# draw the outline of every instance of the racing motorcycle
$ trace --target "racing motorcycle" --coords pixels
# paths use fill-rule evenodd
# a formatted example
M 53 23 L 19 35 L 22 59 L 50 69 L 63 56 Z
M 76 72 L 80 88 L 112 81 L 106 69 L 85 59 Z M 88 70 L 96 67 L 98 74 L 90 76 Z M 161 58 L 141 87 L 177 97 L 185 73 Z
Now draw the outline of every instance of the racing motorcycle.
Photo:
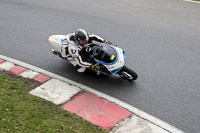
M 98 75 L 102 73 L 111 75 L 116 74 L 120 76 L 122 78 L 129 80 L 136 80 L 138 77 L 138 75 L 131 69 L 127 66 L 125 64 L 126 60 L 126 56 L 124 50 L 116 46 L 110 45 L 105 43 L 93 42 L 94 43 L 87 44 L 81 49 L 80 54 L 84 60 L 88 62 L 93 64 L 97 64 L 98 67 L 94 70 Z M 49 37 L 49 43 L 55 48 L 57 52 L 52 52 L 56 55 L 59 55 L 62 51 L 63 40 L 67 37 L 64 35 L 53 35 Z M 74 59 L 73 58 L 71 55 L 67 55 L 67 56 L 65 59 L 74 65 L 73 62 Z M 83 71 L 87 68 L 81 68 L 80 71 Z

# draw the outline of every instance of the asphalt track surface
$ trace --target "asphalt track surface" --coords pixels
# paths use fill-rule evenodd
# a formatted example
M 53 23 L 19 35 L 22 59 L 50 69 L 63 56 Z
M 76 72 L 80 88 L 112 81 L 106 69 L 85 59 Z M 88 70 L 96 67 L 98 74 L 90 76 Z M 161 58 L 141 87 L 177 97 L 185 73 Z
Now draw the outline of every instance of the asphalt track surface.
M 112 0 L 108 1 L 104 0 L 99 1 L 95 0 L 73 0 L 68 1 L 64 0 L 42 0 L 38 1 L 30 0 L 0 0 L 0 54 L 19 60 L 65 77 L 88 86 L 109 95 L 119 99 L 152 115 L 186 132 L 196 133 L 200 131 L 199 123 L 200 123 L 199 107 L 200 95 L 200 43 L 200 4 L 187 2 L 180 0 L 167 0 L 163 1 L 157 0 L 150 0 L 146 1 L 142 0 L 128 0 L 124 1 L 120 0 Z M 127 65 L 137 72 L 139 76 L 138 80 L 134 82 L 130 82 L 122 79 L 116 76 L 98 76 L 90 72 L 82 73 L 78 73 L 74 67 L 50 53 L 51 47 L 47 40 L 50 35 L 57 34 L 66 34 L 74 31 L 79 28 L 83 28 L 104 38 L 111 41 L 125 50 L 127 57 Z

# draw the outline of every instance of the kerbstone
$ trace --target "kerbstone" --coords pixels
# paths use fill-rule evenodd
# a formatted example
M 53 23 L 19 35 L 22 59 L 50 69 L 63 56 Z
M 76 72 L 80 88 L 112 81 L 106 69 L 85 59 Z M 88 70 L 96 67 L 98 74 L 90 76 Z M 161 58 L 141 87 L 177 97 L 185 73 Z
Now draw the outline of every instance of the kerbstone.
M 43 83 L 49 80 L 50 79 L 52 78 L 43 74 L 40 74 L 38 75 L 33 79 L 41 83 Z
M 84 93 L 80 93 L 72 98 L 67 103 L 62 105 L 62 108 L 78 115 L 84 119 L 105 129 L 110 129 L 118 123 L 122 121 L 131 115 L 132 115 L 132 113 L 125 109 L 115 104 L 93 94 L 89 92 L 82 92 Z
M 16 66 L 12 68 L 8 71 L 10 72 L 17 75 L 27 70 L 27 68 L 20 66 Z
M 68 84 L 59 80 L 55 79 L 52 79 L 48 81 L 35 89 L 31 91 L 30 90 L 30 94 L 40 97 L 49 101 L 53 102 L 53 103 L 58 105 L 64 103 L 70 99 L 70 98 L 82 90 L 77 87 L 72 85 L 70 85 Z
M 0 65 L 0 70 L 4 70 L 7 71 L 16 66 L 12 63 L 10 62 L 5 61 L 7 62 L 5 62 L 1 64 Z
M 40 74 L 37 72 L 35 72 L 30 70 L 26 70 L 26 71 L 20 74 L 20 76 L 25 77 L 23 78 L 28 78 L 32 79 L 38 75 Z
M 112 133 L 171 133 L 157 126 L 150 122 L 139 117 L 135 115 L 132 115 L 132 116 L 119 124 L 109 132 Z
M 0 64 L 4 62 L 6 61 L 0 58 Z

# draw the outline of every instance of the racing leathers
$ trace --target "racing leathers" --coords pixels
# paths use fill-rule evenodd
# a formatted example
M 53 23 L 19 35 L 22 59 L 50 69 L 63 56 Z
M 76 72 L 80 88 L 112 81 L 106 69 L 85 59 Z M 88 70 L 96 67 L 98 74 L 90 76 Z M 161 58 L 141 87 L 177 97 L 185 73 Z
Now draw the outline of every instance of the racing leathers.
M 80 54 L 80 52 L 83 46 L 81 46 L 77 43 L 76 42 L 74 38 L 75 33 L 69 33 L 63 41 L 61 52 L 61 56 L 64 58 L 68 58 L 66 59 L 71 62 L 74 66 L 81 68 L 84 68 L 83 71 L 80 69 L 78 69 L 79 72 L 83 72 L 85 69 L 86 68 L 93 68 L 95 65 L 92 64 L 83 60 Z M 98 36 L 93 34 L 88 34 L 89 38 L 88 43 L 92 43 L 93 41 L 97 41 L 102 43 L 104 42 L 108 44 L 112 44 L 110 42 L 105 40 Z

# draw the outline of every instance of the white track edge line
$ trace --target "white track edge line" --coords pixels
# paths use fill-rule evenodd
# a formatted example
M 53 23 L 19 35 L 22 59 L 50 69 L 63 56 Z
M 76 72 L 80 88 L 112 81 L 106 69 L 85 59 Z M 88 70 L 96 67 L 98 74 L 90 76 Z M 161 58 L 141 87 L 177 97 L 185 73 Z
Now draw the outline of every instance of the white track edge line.
M 115 103 L 128 110 L 139 117 L 152 123 L 172 133 L 184 133 L 184 132 L 177 128 L 159 119 L 136 108 L 131 105 L 117 99 L 108 95 L 93 89 L 89 87 L 76 82 L 58 75 L 55 74 L 47 71 L 45 70 L 34 66 L 8 57 L 3 55 L 0 55 L 0 58 L 13 63 L 17 65 L 19 65 L 29 69 L 46 75 L 53 78 L 58 79 L 62 81 L 66 82 L 70 84 L 78 87 L 85 90 L 90 92 L 98 96 L 108 100 L 109 101 Z
M 199 1 L 189 0 L 182 0 L 184 1 L 193 3 L 197 3 L 200 4 L 200 2 Z

